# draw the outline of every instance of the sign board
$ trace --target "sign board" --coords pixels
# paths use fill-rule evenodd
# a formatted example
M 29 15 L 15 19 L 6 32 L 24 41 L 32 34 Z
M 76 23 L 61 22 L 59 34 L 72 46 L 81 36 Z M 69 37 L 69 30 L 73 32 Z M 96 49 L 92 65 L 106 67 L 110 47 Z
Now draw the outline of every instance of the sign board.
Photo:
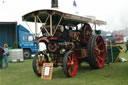
M 42 70 L 41 79 L 50 80 L 51 80 L 52 76 L 53 68 L 53 63 L 44 63 L 43 66 Z

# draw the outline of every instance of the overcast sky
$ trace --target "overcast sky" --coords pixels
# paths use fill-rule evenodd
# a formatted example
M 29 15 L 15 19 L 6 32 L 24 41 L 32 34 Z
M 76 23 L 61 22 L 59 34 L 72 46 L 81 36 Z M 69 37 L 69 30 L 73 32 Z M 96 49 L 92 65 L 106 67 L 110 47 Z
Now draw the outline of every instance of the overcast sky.
M 114 30 L 125 29 L 123 28 L 128 27 L 128 4 L 128 0 L 75 0 L 76 1 L 77 7 L 73 7 L 73 2 L 74 0 L 58 0 L 59 2 L 59 10 L 70 13 L 75 13 L 76 11 L 80 13 L 78 14 L 84 16 L 86 15 L 91 16 L 95 16 L 97 20 L 98 19 L 103 20 L 107 22 L 107 25 L 105 26 L 97 27 L 100 29 L 102 28 L 103 30 L 112 31 Z M 16 21 L 20 24 L 25 24 L 22 21 L 22 15 L 26 14 L 27 13 L 35 10 L 51 8 L 51 0 L 0 0 L 0 21 Z

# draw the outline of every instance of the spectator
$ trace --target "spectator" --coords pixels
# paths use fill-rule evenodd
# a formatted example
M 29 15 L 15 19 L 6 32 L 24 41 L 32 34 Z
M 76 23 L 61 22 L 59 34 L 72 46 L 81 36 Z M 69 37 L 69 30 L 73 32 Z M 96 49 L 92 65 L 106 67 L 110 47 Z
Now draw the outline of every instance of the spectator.
M 8 45 L 6 44 L 4 44 L 4 54 L 3 54 L 5 59 L 6 67 L 7 69 L 8 67 L 8 56 L 9 54 L 8 49 Z
M 125 54 L 128 50 L 128 39 L 126 43 L 126 47 Z
M 4 50 L 1 46 L 0 48 L 0 70 L 2 67 L 3 62 L 2 64 L 3 60 L 2 62 L 3 59 L 3 56 Z

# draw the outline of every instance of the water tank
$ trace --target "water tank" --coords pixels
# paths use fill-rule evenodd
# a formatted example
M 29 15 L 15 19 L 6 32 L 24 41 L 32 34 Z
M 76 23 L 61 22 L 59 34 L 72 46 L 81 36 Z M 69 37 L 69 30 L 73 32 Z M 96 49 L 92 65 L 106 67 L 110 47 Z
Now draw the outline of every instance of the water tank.
M 9 51 L 9 55 L 8 59 L 9 57 L 9 62 L 20 62 L 24 61 L 23 54 L 23 49 L 10 49 Z

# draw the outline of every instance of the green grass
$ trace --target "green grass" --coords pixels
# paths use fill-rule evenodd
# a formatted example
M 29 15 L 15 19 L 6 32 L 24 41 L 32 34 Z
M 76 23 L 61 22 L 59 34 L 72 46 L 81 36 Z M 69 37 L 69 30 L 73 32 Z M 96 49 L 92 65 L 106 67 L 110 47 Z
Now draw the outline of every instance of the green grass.
M 128 85 L 128 62 L 119 62 L 113 63 L 108 66 L 107 64 L 101 69 L 94 70 L 90 68 L 88 64 L 82 63 L 81 67 L 79 67 L 77 74 L 77 75 L 71 78 L 66 78 L 61 67 L 55 68 L 54 67 L 52 80 L 43 80 L 35 75 L 32 69 L 32 59 L 28 59 L 30 60 L 25 60 L 24 62 L 18 63 L 9 63 L 9 68 L 4 68 L 0 70 L 0 85 Z M 126 45 L 122 44 L 121 45 L 124 49 L 121 54 L 120 56 L 125 58 L 128 59 L 128 52 L 124 54 L 125 46 Z

